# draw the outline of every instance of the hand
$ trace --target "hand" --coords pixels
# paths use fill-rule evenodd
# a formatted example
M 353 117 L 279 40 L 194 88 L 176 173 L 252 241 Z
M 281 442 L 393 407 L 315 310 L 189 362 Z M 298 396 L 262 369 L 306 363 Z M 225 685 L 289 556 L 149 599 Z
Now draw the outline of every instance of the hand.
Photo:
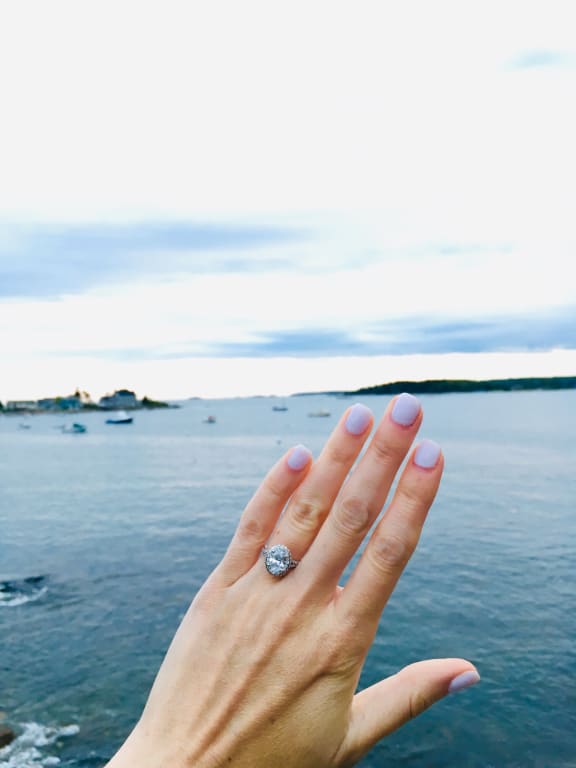
M 215 768 L 228 765 L 237 768 L 322 768 L 352 766 L 379 740 L 453 690 L 463 689 L 480 679 L 472 664 L 462 659 L 442 659 L 419 662 L 355 695 L 361 669 L 378 627 L 379 617 L 414 549 L 441 478 L 443 459 L 438 445 L 426 440 L 410 454 L 392 499 L 344 588 L 337 586 L 340 577 L 382 509 L 395 476 L 407 454 L 423 419 L 419 403 L 411 395 L 401 395 L 391 402 L 356 469 L 348 476 L 372 428 L 372 414 L 363 404 L 347 409 L 315 464 L 306 449 L 297 445 L 273 467 L 245 510 L 225 556 L 194 599 L 173 640 L 137 726 L 108 768 Z M 282 543 L 300 563 L 280 579 L 267 572 L 261 549 Z

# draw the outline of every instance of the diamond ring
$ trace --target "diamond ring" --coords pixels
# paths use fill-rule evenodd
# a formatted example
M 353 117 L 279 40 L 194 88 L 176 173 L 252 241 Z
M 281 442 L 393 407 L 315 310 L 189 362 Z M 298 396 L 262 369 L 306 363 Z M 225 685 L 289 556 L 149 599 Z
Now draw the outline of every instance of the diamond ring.
M 262 553 L 265 559 L 265 565 L 267 570 L 272 576 L 281 577 L 297 566 L 299 561 L 293 560 L 290 550 L 284 545 L 275 545 L 269 548 L 263 548 Z

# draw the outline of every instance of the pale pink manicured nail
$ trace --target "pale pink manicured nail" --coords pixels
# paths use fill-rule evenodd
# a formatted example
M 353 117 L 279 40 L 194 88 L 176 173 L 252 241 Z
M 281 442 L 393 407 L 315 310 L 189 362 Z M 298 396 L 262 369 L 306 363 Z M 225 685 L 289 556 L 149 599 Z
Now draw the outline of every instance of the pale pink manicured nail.
M 309 463 L 312 453 L 304 445 L 300 444 L 294 447 L 288 456 L 287 463 L 290 468 L 296 471 L 300 471 Z
M 469 670 L 458 675 L 450 682 L 448 690 L 449 693 L 455 693 L 465 689 L 474 685 L 480 680 L 480 675 L 474 670 Z
M 391 416 L 394 422 L 402 426 L 409 426 L 413 424 L 417 418 L 421 409 L 420 401 L 412 395 L 407 393 L 402 393 L 397 398 L 392 409 Z
M 345 423 L 345 427 L 348 432 L 353 435 L 360 435 L 365 432 L 372 420 L 372 414 L 371 410 L 362 404 L 358 403 L 351 407 Z
M 416 450 L 414 457 L 414 463 L 419 467 L 428 469 L 434 467 L 438 462 L 441 452 L 440 446 L 434 441 L 425 439 L 420 444 Z

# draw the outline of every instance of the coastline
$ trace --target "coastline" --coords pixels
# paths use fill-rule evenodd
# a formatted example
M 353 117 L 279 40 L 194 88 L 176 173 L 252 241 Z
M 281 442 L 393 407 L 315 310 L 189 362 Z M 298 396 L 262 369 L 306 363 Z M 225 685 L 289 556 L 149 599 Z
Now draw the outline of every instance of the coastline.
M 576 376 L 568 377 L 544 377 L 516 378 L 481 380 L 465 379 L 446 379 L 415 381 L 402 381 L 392 382 L 346 391 L 335 391 L 299 393 L 293 396 L 328 395 L 345 397 L 350 396 L 387 394 L 395 395 L 406 391 L 415 394 L 438 394 L 479 392 L 553 390 L 576 389 Z
M 289 395 L 265 394 L 248 396 L 252 398 L 262 398 L 324 396 L 349 397 L 367 395 L 392 395 L 408 392 L 415 394 L 441 394 L 487 392 L 552 391 L 576 389 L 576 376 L 562 376 L 558 377 L 535 377 L 492 379 L 437 379 L 393 381 L 351 390 L 329 390 L 296 392 Z M 145 397 L 135 405 L 104 406 L 91 402 L 86 402 L 76 407 L 52 407 L 46 408 L 36 405 L 32 407 L 7 407 L 0 400 L 0 415 L 71 414 L 77 414 L 85 412 L 100 412 L 104 413 L 116 410 L 137 411 L 163 409 L 177 409 L 182 407 L 179 403 L 154 400 Z M 187 397 L 188 401 L 198 401 L 220 399 L 197 396 Z M 232 399 L 244 399 L 243 395 Z

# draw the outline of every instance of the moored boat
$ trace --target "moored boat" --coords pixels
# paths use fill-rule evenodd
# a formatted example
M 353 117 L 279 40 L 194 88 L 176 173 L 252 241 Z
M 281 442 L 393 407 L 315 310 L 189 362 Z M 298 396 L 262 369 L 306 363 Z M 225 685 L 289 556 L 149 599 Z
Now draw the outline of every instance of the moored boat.
M 82 434 L 87 432 L 87 428 L 85 425 L 78 423 L 74 423 L 71 425 L 66 425 L 62 427 L 62 432 L 68 434 Z
M 131 424 L 133 421 L 133 417 L 128 415 L 125 411 L 119 411 L 114 415 L 105 420 L 107 424 L 119 425 L 122 424 Z

